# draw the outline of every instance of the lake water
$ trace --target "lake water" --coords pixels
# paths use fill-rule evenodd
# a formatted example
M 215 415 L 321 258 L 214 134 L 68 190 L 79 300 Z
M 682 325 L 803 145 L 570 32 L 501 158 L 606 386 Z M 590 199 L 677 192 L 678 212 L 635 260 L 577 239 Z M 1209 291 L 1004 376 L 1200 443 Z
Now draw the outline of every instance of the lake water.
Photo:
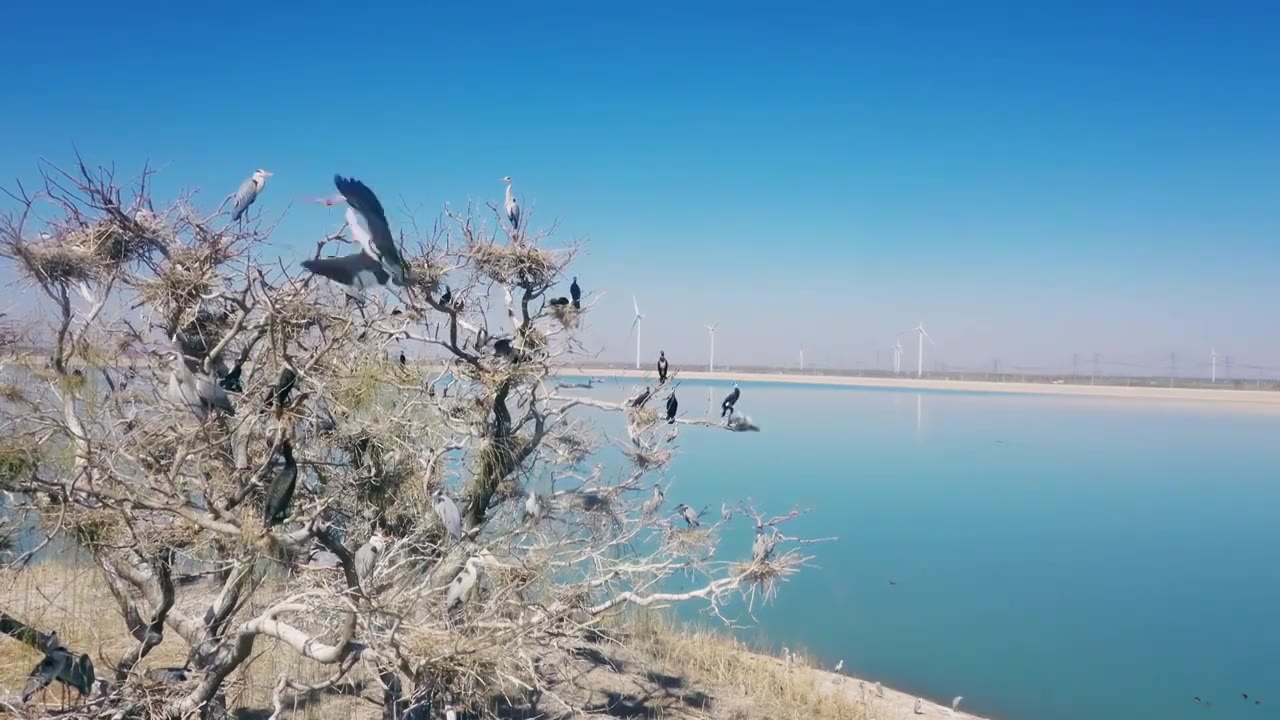
M 1213 702 L 1214 718 L 1280 718 L 1280 413 L 1228 406 L 1018 395 L 744 384 L 739 408 L 763 428 L 759 434 L 682 427 L 668 502 L 709 503 L 716 518 L 722 501 L 752 498 L 760 508 L 784 514 L 794 503 L 813 511 L 789 526 L 810 537 L 838 535 L 840 541 L 813 547 L 817 563 L 784 586 L 775 604 L 757 613 L 760 625 L 746 634 L 766 646 L 801 648 L 830 667 L 840 658 L 853 674 L 943 702 L 958 694 L 971 712 L 1008 720 L 1116 720 L 1201 718 L 1206 711 L 1193 697 Z M 684 383 L 679 390 L 682 411 L 705 411 L 709 384 Z M 610 399 L 628 393 L 632 381 L 609 382 L 590 394 Z M 749 548 L 751 531 L 744 522 L 727 540 Z M 717 405 L 729 384 L 710 384 Z

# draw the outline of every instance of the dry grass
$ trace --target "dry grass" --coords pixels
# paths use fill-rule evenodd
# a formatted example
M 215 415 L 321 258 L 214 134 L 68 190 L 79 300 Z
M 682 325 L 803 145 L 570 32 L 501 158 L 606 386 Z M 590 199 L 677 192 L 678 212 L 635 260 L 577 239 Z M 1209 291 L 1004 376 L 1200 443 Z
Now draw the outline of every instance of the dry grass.
M 751 718 L 805 718 L 811 720 L 867 720 L 870 708 L 885 702 L 868 699 L 855 680 L 817 671 L 801 663 L 789 668 L 777 658 L 755 653 L 731 637 L 715 631 L 676 626 L 662 613 L 647 612 L 610 621 L 618 640 L 587 644 L 565 653 L 554 691 L 565 699 L 614 717 L 728 720 Z M 43 629 L 55 629 L 68 647 L 90 653 L 100 675 L 135 643 L 126 633 L 117 606 L 94 566 L 49 563 L 0 576 L 0 605 L 15 617 Z M 251 661 L 226 687 L 231 709 L 270 711 L 272 686 L 282 672 L 307 683 L 326 678 L 327 670 L 267 641 L 259 641 Z M 351 720 L 379 717 L 378 706 L 350 695 L 328 694 L 299 704 L 292 717 L 319 720 Z M 29 671 L 40 658 L 35 650 L 10 638 L 0 636 L 0 696 L 19 692 Z M 496 691 L 499 685 L 491 679 L 511 663 L 477 648 L 468 671 L 477 690 Z M 183 665 L 187 646 L 169 635 L 143 662 L 141 669 Z M 425 658 L 445 638 L 410 638 Z M 547 718 L 562 717 L 560 709 L 543 703 Z M 484 714 L 502 711 L 482 703 L 472 707 Z M 368 681 L 357 668 L 350 679 Z M 190 604 L 192 592 L 178 594 Z M 49 703 L 57 703 L 57 693 L 49 694 Z
M 633 650 L 649 658 L 658 666 L 679 672 L 688 685 L 713 688 L 718 699 L 716 717 L 725 718 L 767 717 L 772 718 L 809 718 L 815 720 L 862 720 L 868 717 L 866 705 L 833 689 L 829 675 L 803 666 L 788 667 L 779 659 L 753 652 L 730 636 L 711 630 L 676 626 L 664 615 L 646 613 L 633 622 Z
M 26 568 L 20 572 L 0 574 L 0 605 L 11 615 L 38 628 L 56 630 L 62 642 L 72 650 L 89 653 L 100 676 L 108 673 L 112 663 L 136 644 L 126 631 L 118 607 L 95 566 L 46 563 Z M 305 682 L 318 682 L 329 676 L 330 670 L 300 658 L 294 653 L 270 641 L 259 640 L 247 666 L 235 674 L 226 689 L 230 709 L 270 709 L 272 689 L 281 671 Z M 0 635 L 0 697 L 20 693 L 30 669 L 40 660 L 39 652 L 9 637 Z M 379 717 L 381 708 L 352 696 L 325 695 L 322 701 L 301 703 L 294 717 L 321 720 L 348 720 Z M 184 665 L 188 647 L 171 633 L 166 633 L 165 640 L 143 660 L 138 670 Z M 57 707 L 59 694 L 53 689 L 47 694 L 51 709 Z M 182 605 L 181 599 L 191 600 L 192 592 L 179 593 L 179 610 L 195 611 Z M 38 708 L 32 708 L 31 716 L 38 714 Z

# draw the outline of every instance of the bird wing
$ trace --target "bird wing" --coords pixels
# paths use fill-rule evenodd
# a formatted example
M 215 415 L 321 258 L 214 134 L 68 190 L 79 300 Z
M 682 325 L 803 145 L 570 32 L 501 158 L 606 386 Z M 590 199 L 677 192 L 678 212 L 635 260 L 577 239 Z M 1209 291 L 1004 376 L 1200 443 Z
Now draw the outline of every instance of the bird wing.
M 378 254 L 378 260 L 393 266 L 399 266 L 402 262 L 400 255 L 393 238 L 382 206 L 374 193 L 361 181 L 335 175 L 334 179 L 335 185 L 351 207 L 360 214 L 367 226 L 372 247 Z
M 327 258 L 320 258 L 303 261 L 301 264 L 304 269 L 344 285 L 353 285 L 358 274 L 363 271 L 372 272 L 380 284 L 385 284 L 389 279 L 389 275 L 377 260 L 362 252 L 343 256 Z
M 238 220 L 254 201 L 258 194 L 258 189 L 252 178 L 248 178 L 240 187 L 234 197 L 234 203 L 232 215 L 232 221 Z

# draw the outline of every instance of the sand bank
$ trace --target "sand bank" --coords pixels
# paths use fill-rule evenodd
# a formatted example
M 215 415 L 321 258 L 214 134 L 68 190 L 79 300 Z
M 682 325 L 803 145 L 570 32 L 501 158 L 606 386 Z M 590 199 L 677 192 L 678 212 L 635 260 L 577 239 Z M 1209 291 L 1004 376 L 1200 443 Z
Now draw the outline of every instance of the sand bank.
M 1008 393 L 1129 399 L 1207 402 L 1268 407 L 1280 411 L 1280 392 L 1248 390 L 1183 388 L 1135 387 L 1101 385 L 967 381 L 955 380 L 864 377 L 837 375 L 806 374 L 710 372 L 697 370 L 681 370 L 672 372 L 676 379 L 768 383 L 942 391 Z M 656 379 L 656 371 L 607 368 L 562 369 L 560 375 Z

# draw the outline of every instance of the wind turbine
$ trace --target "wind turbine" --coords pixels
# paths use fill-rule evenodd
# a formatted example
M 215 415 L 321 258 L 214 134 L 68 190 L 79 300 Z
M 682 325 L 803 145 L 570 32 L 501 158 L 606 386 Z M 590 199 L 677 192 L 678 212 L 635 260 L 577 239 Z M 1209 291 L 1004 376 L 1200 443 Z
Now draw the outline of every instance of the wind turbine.
M 635 312 L 632 328 L 635 332 L 636 342 L 636 369 L 639 370 L 641 366 L 641 330 L 640 323 L 644 316 L 640 312 L 638 306 L 638 302 L 633 294 L 633 305 Z
M 895 343 L 892 349 L 893 351 L 893 370 L 895 374 L 901 374 L 901 360 L 903 353 L 903 349 L 899 338 Z
M 714 357 L 715 335 L 715 331 L 719 322 L 705 325 L 709 332 L 710 340 L 709 372 L 714 372 Z
M 1216 383 L 1216 364 L 1217 356 L 1216 349 L 1211 348 L 1211 383 Z
M 918 332 L 918 360 L 917 377 L 921 378 L 923 374 L 923 344 L 926 337 L 931 344 L 937 345 L 932 339 L 925 330 L 921 320 L 916 328 L 906 331 L 907 333 L 914 332 Z

